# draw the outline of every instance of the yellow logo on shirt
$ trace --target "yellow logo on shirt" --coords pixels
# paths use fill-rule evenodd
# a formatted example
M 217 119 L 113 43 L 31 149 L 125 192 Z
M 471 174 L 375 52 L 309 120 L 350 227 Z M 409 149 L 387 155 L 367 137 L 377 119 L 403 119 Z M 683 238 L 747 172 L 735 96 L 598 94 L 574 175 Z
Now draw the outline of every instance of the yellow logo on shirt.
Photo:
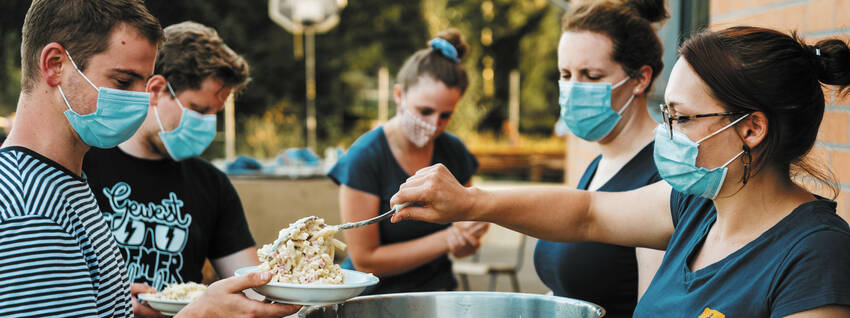
M 714 310 L 708 307 L 706 307 L 704 311 L 702 313 L 698 318 L 725 318 L 724 314 L 716 310 Z

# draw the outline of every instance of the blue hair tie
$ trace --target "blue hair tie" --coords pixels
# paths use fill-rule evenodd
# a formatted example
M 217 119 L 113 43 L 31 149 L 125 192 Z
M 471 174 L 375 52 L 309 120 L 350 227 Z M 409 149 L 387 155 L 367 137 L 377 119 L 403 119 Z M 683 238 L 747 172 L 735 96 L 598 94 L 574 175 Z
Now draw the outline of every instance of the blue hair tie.
M 439 51 L 442 55 L 456 63 L 460 63 L 460 59 L 458 57 L 458 53 L 455 47 L 449 42 L 442 38 L 438 37 L 431 40 L 429 44 L 432 48 Z

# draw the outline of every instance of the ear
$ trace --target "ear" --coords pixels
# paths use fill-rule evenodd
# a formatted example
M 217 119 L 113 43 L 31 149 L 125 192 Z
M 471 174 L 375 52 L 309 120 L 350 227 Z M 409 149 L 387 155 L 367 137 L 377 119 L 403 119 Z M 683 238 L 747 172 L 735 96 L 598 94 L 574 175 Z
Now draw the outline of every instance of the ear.
M 150 93 L 150 106 L 155 108 L 158 104 L 158 101 L 162 94 L 170 94 L 167 90 L 167 82 L 165 78 L 161 75 L 156 74 L 147 80 L 146 87 L 146 92 Z
M 43 48 L 39 60 L 39 65 L 41 76 L 50 87 L 55 87 L 61 84 L 63 72 L 66 68 L 71 71 L 75 71 L 73 66 L 67 56 L 64 47 L 55 42 L 51 42 Z
M 653 71 L 651 67 L 647 65 L 643 65 L 638 71 L 638 75 L 635 79 L 637 80 L 638 84 L 634 88 L 632 93 L 635 95 L 643 95 L 646 91 L 647 88 L 651 83 L 653 75 Z
M 741 137 L 745 145 L 752 149 L 754 149 L 764 141 L 768 131 L 768 121 L 765 114 L 762 112 L 753 112 L 740 122 L 736 126 L 736 130 Z
M 401 106 L 403 94 L 403 86 L 400 84 L 395 84 L 393 87 L 393 97 L 395 104 L 399 107 Z

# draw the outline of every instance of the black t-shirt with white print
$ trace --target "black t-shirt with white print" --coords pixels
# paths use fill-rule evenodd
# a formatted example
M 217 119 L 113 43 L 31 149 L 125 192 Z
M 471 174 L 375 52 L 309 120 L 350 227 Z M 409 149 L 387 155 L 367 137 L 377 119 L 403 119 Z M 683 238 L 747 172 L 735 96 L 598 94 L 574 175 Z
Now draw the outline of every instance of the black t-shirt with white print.
M 202 268 L 206 258 L 214 259 L 226 256 L 255 245 L 249 230 L 241 203 L 235 190 L 226 175 L 203 159 L 191 158 L 177 162 L 169 159 L 150 160 L 134 157 L 117 148 L 107 149 L 92 148 L 85 156 L 83 170 L 127 264 L 127 272 L 131 282 L 145 283 L 159 290 L 170 284 L 202 280 Z

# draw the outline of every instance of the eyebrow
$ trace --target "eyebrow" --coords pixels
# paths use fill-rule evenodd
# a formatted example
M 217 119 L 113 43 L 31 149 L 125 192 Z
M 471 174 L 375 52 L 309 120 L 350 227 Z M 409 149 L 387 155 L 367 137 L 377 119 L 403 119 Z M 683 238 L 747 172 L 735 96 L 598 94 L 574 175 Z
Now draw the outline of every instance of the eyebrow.
M 190 103 L 190 106 L 195 109 L 204 110 L 208 110 L 213 108 L 208 105 L 202 105 L 194 103 Z
M 673 101 L 667 103 L 668 107 L 670 108 L 672 112 L 678 112 L 681 110 L 677 108 L 685 105 L 681 102 Z M 686 106 L 685 108 L 687 108 Z
M 217 95 L 226 89 L 229 88 L 231 89 L 231 94 L 233 93 L 232 91 L 233 87 L 224 85 L 223 85 L 214 93 Z
M 118 73 L 125 74 L 140 80 L 145 80 L 145 77 L 131 70 L 119 69 L 115 68 L 111 71 Z
M 605 70 L 602 68 L 588 67 L 590 68 L 586 67 L 585 68 L 581 68 L 577 71 L 588 73 L 586 72 L 595 71 L 605 73 Z M 564 72 L 570 72 L 570 70 L 566 68 L 561 68 L 561 71 Z

